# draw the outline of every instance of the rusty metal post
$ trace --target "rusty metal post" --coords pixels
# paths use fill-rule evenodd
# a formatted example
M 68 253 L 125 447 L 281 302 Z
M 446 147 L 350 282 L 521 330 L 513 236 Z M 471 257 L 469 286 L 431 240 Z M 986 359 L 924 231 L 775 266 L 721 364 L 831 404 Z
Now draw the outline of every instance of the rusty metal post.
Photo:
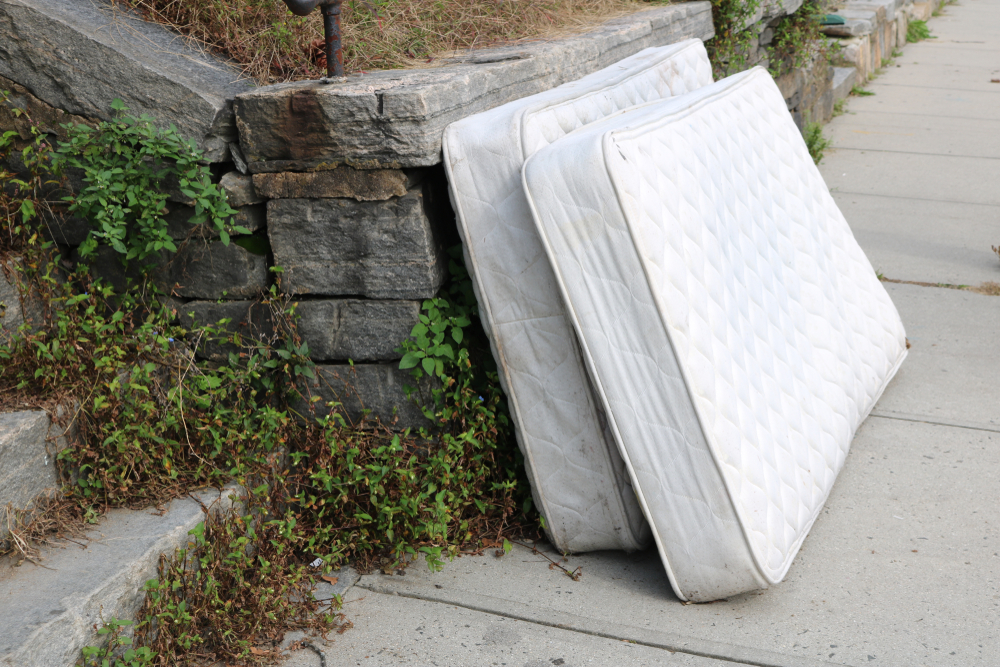
M 343 61 L 340 18 L 342 0 L 283 0 L 290 10 L 295 14 L 301 16 L 307 16 L 319 5 L 323 16 L 328 79 L 345 77 Z
M 341 37 L 341 0 L 333 0 L 327 4 L 322 4 L 321 9 L 324 19 L 324 28 L 326 47 L 327 70 L 329 78 L 345 76 L 344 70 Z

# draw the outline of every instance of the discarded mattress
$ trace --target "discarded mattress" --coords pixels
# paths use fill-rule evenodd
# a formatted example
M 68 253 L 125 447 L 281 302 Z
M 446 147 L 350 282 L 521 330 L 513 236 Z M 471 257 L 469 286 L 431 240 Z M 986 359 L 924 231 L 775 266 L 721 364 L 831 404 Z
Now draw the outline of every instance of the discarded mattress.
M 645 512 L 674 590 L 683 600 L 708 601 L 781 582 L 828 495 L 855 433 L 906 355 L 904 329 L 896 310 L 829 193 L 770 75 L 757 68 L 676 99 L 650 105 L 577 131 L 528 159 L 523 174 L 528 199 L 600 398 Z
M 635 550 L 649 543 L 650 534 L 613 438 L 606 431 L 600 403 L 595 399 L 555 279 L 537 235 L 522 188 L 520 171 L 527 156 L 576 129 L 632 106 L 685 93 L 712 82 L 711 69 L 703 44 L 695 39 L 665 47 L 650 48 L 580 80 L 470 117 L 447 127 L 443 143 L 452 200 L 482 316 L 500 371 L 537 506 L 546 520 L 546 533 L 557 548 L 564 552 L 616 549 Z

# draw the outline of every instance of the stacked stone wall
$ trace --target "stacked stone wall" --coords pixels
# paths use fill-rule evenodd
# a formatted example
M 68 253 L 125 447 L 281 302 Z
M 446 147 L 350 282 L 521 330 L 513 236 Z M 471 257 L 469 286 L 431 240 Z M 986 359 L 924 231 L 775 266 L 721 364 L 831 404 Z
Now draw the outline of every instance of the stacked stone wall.
M 195 138 L 211 163 L 213 175 L 239 213 L 234 222 L 250 231 L 225 246 L 212 228 L 190 228 L 195 205 L 169 184 L 167 225 L 180 250 L 157 267 L 154 277 L 170 296 L 182 324 L 213 324 L 229 318 L 229 329 L 247 336 L 270 337 L 275 333 L 273 314 L 258 298 L 276 284 L 280 293 L 297 304 L 298 330 L 319 370 L 316 389 L 324 401 L 338 401 L 352 420 L 367 411 L 401 427 L 424 424 L 422 412 L 404 393 L 403 384 L 414 384 L 409 372 L 398 370 L 399 347 L 418 320 L 422 300 L 436 296 L 448 275 L 447 248 L 459 241 L 441 163 L 441 134 L 449 122 L 581 77 L 648 47 L 712 36 L 710 5 L 704 1 L 657 8 L 610 22 L 584 36 L 462 53 L 429 70 L 374 72 L 328 86 L 317 81 L 253 88 L 229 66 L 187 45 L 161 26 L 142 22 L 101 1 L 80 3 L 69 0 L 0 0 L 0 26 L 10 38 L 0 45 L 0 85 L 16 92 L 16 104 L 30 110 L 46 131 L 58 136 L 60 122 L 94 122 L 111 117 L 111 101 L 119 96 L 133 112 L 149 114 Z M 70 218 L 49 220 L 49 232 L 68 261 L 80 261 L 76 250 L 88 233 L 87 221 Z M 94 271 L 120 289 L 129 278 L 112 251 L 104 248 L 93 261 Z M 205 343 L 197 347 L 198 356 L 221 361 L 230 351 L 224 345 Z M 59 30 L 65 48 L 55 53 L 32 37 Z M 5 130 L 17 119 L 1 118 Z
M 0 20 L 9 24 L 11 38 L 0 50 L 0 82 L 48 131 L 58 135 L 60 122 L 94 122 L 106 117 L 113 97 L 123 95 L 130 106 L 194 132 L 232 206 L 239 211 L 234 223 L 249 230 L 226 245 L 207 227 L 191 229 L 194 203 L 169 184 L 168 225 L 181 250 L 158 268 L 155 277 L 171 296 L 182 324 L 213 324 L 228 318 L 230 329 L 248 336 L 273 336 L 273 315 L 258 299 L 273 286 L 297 306 L 300 333 L 320 371 L 316 388 L 324 400 L 339 401 L 352 419 L 368 411 L 401 427 L 423 424 L 423 415 L 402 389 L 410 374 L 398 370 L 399 345 L 418 320 L 422 300 L 436 296 L 448 275 L 448 248 L 458 240 L 441 161 L 441 134 L 448 123 L 593 72 L 646 47 L 712 36 L 710 4 L 694 2 L 657 8 L 612 22 L 586 35 L 550 42 L 493 48 L 459 56 L 435 69 L 370 73 L 328 86 L 314 81 L 257 88 L 232 82 L 235 72 L 172 39 L 176 57 L 151 59 L 132 45 L 106 40 L 68 39 L 69 55 L 47 53 L 26 36 L 51 24 L 53 3 L 64 31 L 101 35 L 101 22 L 123 20 L 100 12 L 100 2 L 74 12 L 70 0 L 0 0 Z M 848 21 L 827 31 L 843 41 L 839 70 L 821 59 L 776 79 L 798 126 L 829 120 L 835 100 L 868 77 L 905 39 L 907 20 L 934 7 L 894 0 L 843 1 L 837 9 Z M 753 20 L 760 38 L 751 62 L 767 66 L 767 49 L 779 20 L 800 7 L 802 0 L 767 3 Z M 89 230 L 85 220 L 50 220 L 50 234 L 70 261 Z M 111 251 L 98 253 L 94 269 L 119 288 L 128 279 Z M 139 33 L 168 48 L 164 28 L 143 23 Z M 221 345 L 201 344 L 198 355 L 221 361 L 230 351 Z M 62 90 L 52 88 L 68 67 L 76 69 Z M 16 118 L 0 117 L 1 129 L 19 129 Z M 167 115 L 156 102 L 158 89 L 166 91 Z M 102 77 L 102 85 L 87 89 L 87 81 Z M 122 78 L 121 86 L 107 86 L 107 78 Z

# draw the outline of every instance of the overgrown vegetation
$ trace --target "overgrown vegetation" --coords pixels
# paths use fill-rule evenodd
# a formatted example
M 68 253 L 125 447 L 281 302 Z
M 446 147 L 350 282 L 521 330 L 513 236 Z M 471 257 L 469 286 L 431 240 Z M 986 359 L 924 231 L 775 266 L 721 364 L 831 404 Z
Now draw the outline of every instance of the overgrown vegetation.
M 823 124 L 815 122 L 810 122 L 806 124 L 804 136 L 809 153 L 817 166 L 824 156 L 825 150 L 830 147 L 831 141 L 823 136 Z
M 750 60 L 757 46 L 759 39 L 759 31 L 757 26 L 750 23 L 761 5 L 761 0 L 711 0 L 715 36 L 705 44 L 713 69 L 713 73 L 716 80 L 744 70 L 752 64 Z
M 229 227 L 231 211 L 196 150 L 170 130 L 158 129 L 150 119 L 123 116 L 93 128 L 67 127 L 65 139 L 55 143 L 32 124 L 25 133 L 6 132 L 0 140 L 0 163 L 19 163 L 18 174 L 0 170 L 0 212 L 5 222 L 0 252 L 26 289 L 37 293 L 46 304 L 43 319 L 0 346 L 0 393 L 6 406 L 73 406 L 81 437 L 58 456 L 67 478 L 67 505 L 77 509 L 69 518 L 95 518 L 110 507 L 139 507 L 162 503 L 193 488 L 238 483 L 234 506 L 211 512 L 192 536 L 191 548 L 161 562 L 158 579 L 148 582 L 146 603 L 135 626 L 135 649 L 125 664 L 185 665 L 210 657 L 228 662 L 257 663 L 276 657 L 271 649 L 290 626 L 328 632 L 345 622 L 333 608 L 320 608 L 308 594 L 317 577 L 351 559 L 360 569 L 405 567 L 419 553 L 434 567 L 442 558 L 501 544 L 505 535 L 537 531 L 504 403 L 463 266 L 453 261 L 453 280 L 439 298 L 426 301 L 420 323 L 405 346 L 405 365 L 434 376 L 438 384 L 424 410 L 430 426 L 417 432 L 396 432 L 373 418 L 351 423 L 336 404 L 322 405 L 312 388 L 319 379 L 295 328 L 295 306 L 274 287 L 258 299 L 274 324 L 273 332 L 228 333 L 227 323 L 186 331 L 149 276 L 152 260 L 172 252 L 162 215 L 161 177 L 172 175 L 197 206 L 196 217 L 220 235 L 238 231 Z M 91 226 L 87 248 L 106 247 L 136 270 L 137 281 L 121 292 L 63 260 L 47 229 L 72 214 L 85 216 Z M 193 350 L 208 341 L 229 346 L 228 358 L 221 362 L 198 361 Z M 40 531 L 29 524 L 5 548 L 27 555 Z M 111 661 L 106 647 L 87 652 L 87 665 Z M 67 192 L 66 170 L 84 178 L 78 195 Z M 112 621 L 112 643 L 125 639 Z
M 348 72 L 422 66 L 459 51 L 549 35 L 581 28 L 611 17 L 649 7 L 645 0 L 344 0 L 342 19 L 345 67 Z M 318 12 L 308 17 L 294 17 L 280 0 L 116 0 L 123 7 L 137 10 L 147 18 L 170 26 L 214 52 L 232 60 L 260 84 L 325 77 L 322 26 Z
M 906 39 L 907 43 L 915 43 L 933 37 L 929 28 L 925 20 L 914 19 L 908 23 Z
M 828 63 L 833 58 L 840 42 L 828 38 L 820 32 L 823 13 L 819 0 L 808 0 L 794 13 L 780 18 L 774 28 L 774 35 L 768 48 L 769 66 L 772 75 L 776 77 L 795 69 L 807 67 L 818 59 Z

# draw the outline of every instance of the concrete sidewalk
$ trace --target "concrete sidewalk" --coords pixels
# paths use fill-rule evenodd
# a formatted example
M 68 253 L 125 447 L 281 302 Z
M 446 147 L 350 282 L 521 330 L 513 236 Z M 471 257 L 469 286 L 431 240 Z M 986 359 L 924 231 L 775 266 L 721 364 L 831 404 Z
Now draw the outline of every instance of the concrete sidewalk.
M 995 0 L 962 0 L 960 4 L 945 6 L 942 15 L 928 21 L 935 38 L 906 46 L 903 54 L 867 87 L 873 96 L 848 98 L 847 113 L 833 120 L 825 131 L 836 149 L 820 164 L 824 177 L 874 267 L 888 278 L 974 286 L 987 281 L 1000 282 L 1000 262 L 990 245 L 1000 246 L 1000 84 L 991 81 L 1000 78 L 1000 4 Z
M 1000 666 L 1000 298 L 953 289 L 889 283 L 886 287 L 900 311 L 913 347 L 909 358 L 855 438 L 850 455 L 824 511 L 806 541 L 785 582 L 769 590 L 706 605 L 683 605 L 674 598 L 655 551 L 629 555 L 609 552 L 572 557 L 563 565 L 583 570 L 575 582 L 528 548 L 517 547 L 509 555 L 460 558 L 435 575 L 418 563 L 403 576 L 366 575 L 346 596 L 345 611 L 356 627 L 327 644 L 315 643 L 329 665 L 639 665 L 959 665 Z M 962 0 L 928 24 L 938 39 L 915 44 L 868 87 L 875 96 L 849 99 L 848 112 L 827 127 L 835 143 L 821 169 L 874 266 L 889 279 L 973 285 L 1000 280 L 1000 263 L 989 244 L 1000 245 L 1000 85 L 989 81 L 1000 76 L 1000 0 Z M 310 651 L 295 653 L 289 666 L 321 665 L 319 656 Z

